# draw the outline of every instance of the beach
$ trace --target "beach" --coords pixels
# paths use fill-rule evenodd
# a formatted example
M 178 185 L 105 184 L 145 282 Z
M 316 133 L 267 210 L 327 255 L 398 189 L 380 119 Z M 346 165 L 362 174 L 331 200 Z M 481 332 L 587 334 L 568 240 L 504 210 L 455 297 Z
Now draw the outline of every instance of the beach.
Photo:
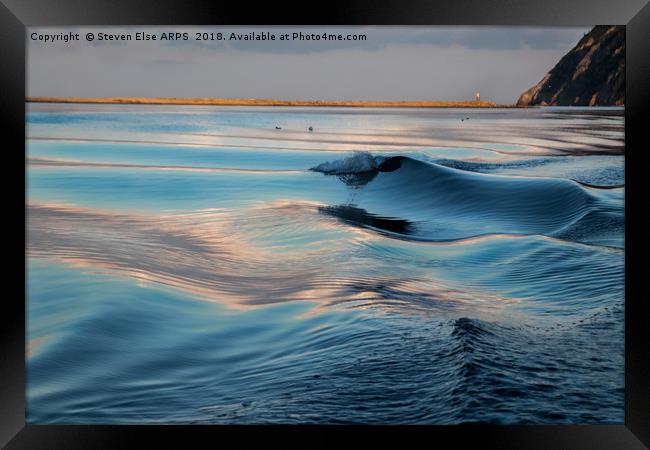
M 367 107 L 371 108 L 380 107 L 427 108 L 500 108 L 515 107 L 515 105 L 500 105 L 492 102 L 482 101 L 388 101 L 312 100 L 249 99 L 201 98 L 158 98 L 122 97 L 100 98 L 76 97 L 27 97 L 26 101 L 34 103 L 69 103 L 92 104 L 134 104 L 157 105 L 193 105 L 216 106 L 280 106 L 311 107 Z

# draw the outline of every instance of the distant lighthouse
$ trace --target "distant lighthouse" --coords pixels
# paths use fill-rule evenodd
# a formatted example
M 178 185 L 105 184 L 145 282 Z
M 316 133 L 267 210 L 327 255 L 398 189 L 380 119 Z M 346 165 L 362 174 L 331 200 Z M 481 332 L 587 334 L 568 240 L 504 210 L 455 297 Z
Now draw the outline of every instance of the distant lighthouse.
M 480 100 L 480 92 L 477 91 L 475 97 L 476 101 L 479 102 Z

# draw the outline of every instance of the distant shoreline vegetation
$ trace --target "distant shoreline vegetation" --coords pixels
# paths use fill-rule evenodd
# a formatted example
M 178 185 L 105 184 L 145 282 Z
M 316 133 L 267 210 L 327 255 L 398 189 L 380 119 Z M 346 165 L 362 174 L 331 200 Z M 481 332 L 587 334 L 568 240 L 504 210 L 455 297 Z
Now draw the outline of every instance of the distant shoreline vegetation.
M 235 99 L 213 98 L 151 98 L 129 97 L 91 98 L 67 97 L 27 97 L 25 101 L 36 103 L 74 103 L 97 104 L 134 104 L 157 105 L 202 105 L 225 106 L 287 106 L 342 107 L 410 107 L 433 108 L 514 108 L 518 106 L 512 104 L 500 104 L 484 101 L 358 101 L 336 100 L 289 100 L 267 99 Z

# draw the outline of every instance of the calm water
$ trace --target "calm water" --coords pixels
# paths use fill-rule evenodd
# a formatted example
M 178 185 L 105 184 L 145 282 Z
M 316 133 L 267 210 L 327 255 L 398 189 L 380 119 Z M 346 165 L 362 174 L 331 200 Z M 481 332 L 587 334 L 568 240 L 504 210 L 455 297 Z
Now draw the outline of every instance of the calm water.
M 42 105 L 27 105 L 28 275 L 27 419 L 29 423 L 554 423 L 622 423 L 624 419 L 624 122 L 623 109 L 401 109 Z

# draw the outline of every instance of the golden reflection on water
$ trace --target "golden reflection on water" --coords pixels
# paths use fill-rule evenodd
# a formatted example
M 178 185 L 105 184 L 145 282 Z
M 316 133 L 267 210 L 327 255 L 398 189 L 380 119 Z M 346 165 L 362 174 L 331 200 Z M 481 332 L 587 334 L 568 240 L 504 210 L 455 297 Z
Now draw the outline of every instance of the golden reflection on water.
M 594 127 L 588 116 L 573 118 L 569 121 L 563 119 L 561 114 L 553 118 L 548 117 L 542 124 L 537 119 L 528 120 L 524 114 L 516 119 L 496 118 L 499 110 L 480 115 L 460 110 L 441 114 L 434 126 L 422 116 L 414 115 L 410 121 L 400 122 L 385 121 L 379 116 L 376 122 L 364 124 L 361 128 L 336 126 L 327 123 L 316 124 L 313 132 L 308 132 L 304 120 L 298 121 L 284 120 L 280 129 L 260 127 L 222 126 L 194 131 L 166 130 L 126 132 L 116 136 L 114 129 L 88 131 L 79 129 L 75 136 L 53 135 L 50 130 L 47 137 L 30 131 L 30 139 L 41 139 L 140 143 L 213 147 L 256 148 L 282 150 L 309 150 L 341 152 L 358 150 L 377 152 L 416 149 L 467 147 L 510 155 L 606 154 L 624 154 L 624 136 L 616 124 Z M 278 146 L 268 146 L 275 142 Z M 469 121 L 465 116 L 471 116 Z
M 171 214 L 153 214 L 92 209 L 60 204 L 29 204 L 27 211 L 28 235 L 28 256 L 56 260 L 80 268 L 127 276 L 143 286 L 163 286 L 189 293 L 203 300 L 217 302 L 233 309 L 246 309 L 290 301 L 315 301 L 320 305 L 312 313 L 316 314 L 325 308 L 348 307 L 362 308 L 375 307 L 423 310 L 433 307 L 439 310 L 457 307 L 478 307 L 482 310 L 500 309 L 519 300 L 457 287 L 421 274 L 407 277 L 395 275 L 387 263 L 365 257 L 359 251 L 366 243 L 383 238 L 367 230 L 342 224 L 336 220 L 318 213 L 319 203 L 311 202 L 276 201 L 236 212 L 217 209 Z
M 46 166 L 47 167 L 61 167 L 94 168 L 106 169 L 106 168 L 129 169 L 161 170 L 166 171 L 203 172 L 235 173 L 256 174 L 282 174 L 301 173 L 305 171 L 301 170 L 277 169 L 253 169 L 218 167 L 184 166 L 149 165 L 143 164 L 105 163 L 86 161 L 56 158 L 28 158 L 26 161 L 29 166 L 34 167 Z
M 58 335 L 54 334 L 51 334 L 43 336 L 37 338 L 29 339 L 26 344 L 26 350 L 25 354 L 26 358 L 30 358 L 37 354 L 43 346 L 45 344 L 52 341 Z

